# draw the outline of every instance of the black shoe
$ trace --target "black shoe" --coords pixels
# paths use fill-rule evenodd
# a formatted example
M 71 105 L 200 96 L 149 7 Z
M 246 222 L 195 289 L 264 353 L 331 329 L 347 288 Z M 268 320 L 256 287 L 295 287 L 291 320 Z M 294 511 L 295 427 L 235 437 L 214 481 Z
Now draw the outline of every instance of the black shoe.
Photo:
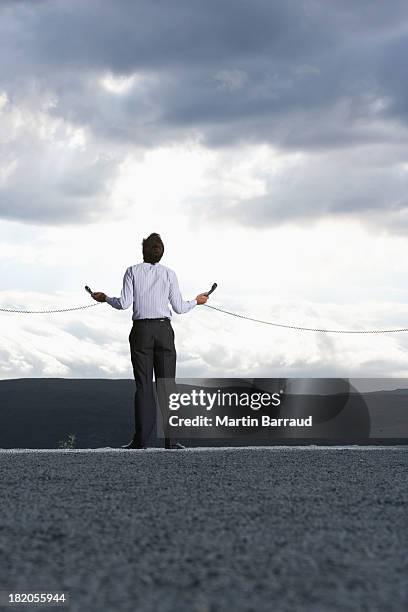
M 120 448 L 125 449 L 146 449 L 147 447 L 136 443 L 133 439 L 131 442 L 126 445 L 121 446 Z
M 179 450 L 186 449 L 186 447 L 180 443 L 178 442 L 174 443 L 172 443 L 165 445 L 165 449 L 170 450 Z

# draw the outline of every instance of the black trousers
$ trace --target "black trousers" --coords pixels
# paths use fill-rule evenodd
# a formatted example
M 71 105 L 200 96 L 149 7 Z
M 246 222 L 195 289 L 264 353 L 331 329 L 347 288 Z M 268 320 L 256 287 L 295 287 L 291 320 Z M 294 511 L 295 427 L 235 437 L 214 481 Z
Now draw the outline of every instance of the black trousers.
M 146 446 L 154 428 L 156 420 L 156 406 L 153 385 L 153 371 L 155 376 L 158 399 L 163 418 L 163 422 L 165 437 L 165 447 L 174 442 L 169 439 L 169 435 L 165 426 L 167 422 L 167 402 L 163 392 L 164 388 L 161 383 L 157 388 L 158 379 L 169 379 L 174 381 L 176 372 L 176 352 L 174 342 L 174 332 L 169 319 L 155 319 L 147 320 L 134 320 L 129 338 L 131 358 L 136 386 L 134 405 L 135 411 L 135 429 L 134 440 L 137 445 Z

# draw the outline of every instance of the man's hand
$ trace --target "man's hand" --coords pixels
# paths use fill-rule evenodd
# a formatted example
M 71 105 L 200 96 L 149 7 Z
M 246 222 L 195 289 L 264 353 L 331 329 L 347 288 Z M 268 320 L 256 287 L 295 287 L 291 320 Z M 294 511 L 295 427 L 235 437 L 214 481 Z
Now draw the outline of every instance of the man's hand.
M 201 305 L 206 303 L 208 299 L 208 297 L 206 293 L 203 293 L 196 296 L 196 300 L 198 305 Z
M 105 302 L 106 300 L 106 294 L 105 294 L 102 292 L 93 292 L 92 294 L 91 292 L 91 297 L 95 300 L 99 302 Z

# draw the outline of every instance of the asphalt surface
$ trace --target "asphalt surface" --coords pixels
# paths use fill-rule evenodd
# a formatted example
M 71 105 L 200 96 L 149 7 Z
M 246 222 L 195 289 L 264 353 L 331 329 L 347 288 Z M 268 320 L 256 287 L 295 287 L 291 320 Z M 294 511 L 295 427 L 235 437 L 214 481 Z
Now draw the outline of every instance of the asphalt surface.
M 218 611 L 388 611 L 407 611 L 408 541 L 407 484 L 408 448 L 330 449 L 259 448 L 219 449 L 120 451 L 0 451 L 1 487 L 0 542 L 0 590 L 19 592 L 69 591 L 71 611 L 213 612 Z M 41 609 L 33 605 L 14 609 Z

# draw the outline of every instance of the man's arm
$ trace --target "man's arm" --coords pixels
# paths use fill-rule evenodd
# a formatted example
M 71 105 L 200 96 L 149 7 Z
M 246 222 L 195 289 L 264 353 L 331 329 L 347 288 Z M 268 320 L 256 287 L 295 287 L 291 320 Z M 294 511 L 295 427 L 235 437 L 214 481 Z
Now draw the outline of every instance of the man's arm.
M 172 307 L 174 311 L 178 314 L 183 314 L 188 312 L 198 304 L 203 304 L 207 301 L 208 297 L 204 294 L 199 294 L 194 300 L 186 301 L 183 300 L 179 287 L 178 280 L 176 274 L 171 270 L 170 277 L 170 289 L 169 300 Z
M 95 292 L 91 294 L 93 298 L 97 301 L 102 302 L 106 302 L 113 307 L 120 310 L 129 308 L 133 301 L 133 289 L 132 272 L 131 268 L 128 268 L 125 273 L 123 280 L 123 285 L 120 297 L 109 297 L 105 294 L 100 292 Z

